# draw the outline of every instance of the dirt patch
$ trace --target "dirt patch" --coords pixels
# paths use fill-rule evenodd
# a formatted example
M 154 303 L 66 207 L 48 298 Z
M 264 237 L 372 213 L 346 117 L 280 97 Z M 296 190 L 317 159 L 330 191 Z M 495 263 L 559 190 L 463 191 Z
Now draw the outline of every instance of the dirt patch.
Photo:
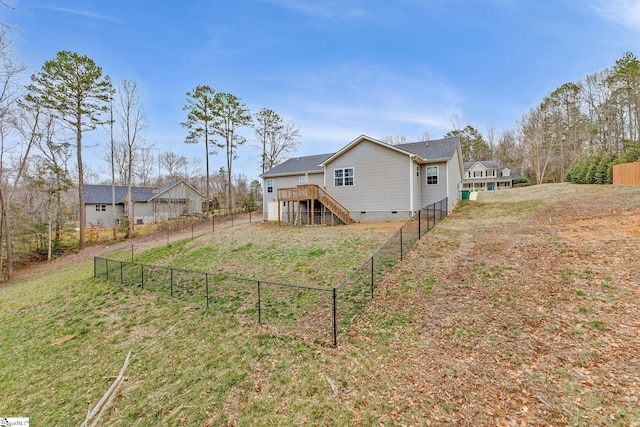
M 375 418 L 394 425 L 640 425 L 640 346 L 638 339 L 640 332 L 640 190 L 635 188 L 552 185 L 518 190 L 482 194 L 477 203 L 461 207 L 422 241 L 393 277 L 386 281 L 361 324 L 341 343 L 341 359 L 331 376 L 343 380 L 342 402 L 356 411 L 363 396 L 375 395 L 380 409 L 374 410 Z M 357 376 L 358 367 L 369 371 L 369 375 Z

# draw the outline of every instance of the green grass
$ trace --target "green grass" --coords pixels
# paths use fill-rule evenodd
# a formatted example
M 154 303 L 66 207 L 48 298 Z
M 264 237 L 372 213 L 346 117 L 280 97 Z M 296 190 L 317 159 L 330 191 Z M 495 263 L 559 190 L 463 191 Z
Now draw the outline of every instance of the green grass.
M 0 415 L 29 417 L 34 425 L 79 425 L 108 388 L 130 350 L 133 354 L 124 382 L 100 424 L 112 426 L 251 425 L 490 425 L 498 423 L 580 425 L 636 425 L 640 415 L 634 388 L 638 364 L 631 350 L 636 340 L 635 291 L 596 260 L 549 269 L 547 276 L 532 276 L 523 256 L 511 251 L 469 260 L 475 248 L 484 247 L 484 235 L 474 248 L 470 228 L 499 227 L 501 223 L 458 221 L 454 216 L 431 234 L 438 246 L 421 245 L 386 283 L 376 282 L 376 299 L 340 337 L 338 349 L 269 324 L 257 325 L 248 306 L 246 315 L 237 316 L 237 299 L 220 300 L 209 311 L 197 303 L 168 297 L 159 277 L 140 288 L 92 279 L 93 261 L 59 267 L 41 275 L 0 287 L 0 382 Z M 183 268 L 187 262 L 206 270 L 235 271 L 244 265 L 253 268 L 252 273 L 325 280 L 315 272 L 341 268 L 334 278 L 350 273 L 362 260 L 343 260 L 352 248 L 374 246 L 367 229 L 359 241 L 342 234 L 334 237 L 343 246 L 322 246 L 314 228 L 286 233 L 276 227 L 270 227 L 276 237 L 289 245 L 281 253 L 258 233 L 248 242 L 230 232 L 227 244 L 221 238 L 176 242 L 155 252 L 134 254 L 138 258 Z M 287 307 L 304 308 L 321 304 L 319 299 L 280 293 L 278 288 L 265 288 L 266 305 L 287 315 Z M 345 302 L 356 308 L 370 289 L 362 284 L 370 271 L 365 268 L 345 291 Z M 322 320 L 310 312 L 303 322 L 314 328 Z M 576 271 L 566 284 L 558 279 L 564 268 Z M 227 279 L 211 278 L 211 286 L 236 286 Z M 380 264 L 394 265 L 391 254 L 383 254 Z M 526 206 L 505 211 L 526 215 Z M 196 283 L 195 277 L 183 276 L 180 283 Z M 262 255 L 273 265 L 260 269 Z M 130 252 L 124 250 L 121 259 L 130 259 Z M 556 235 L 549 233 L 549 250 Z M 573 292 L 582 288 L 589 298 Z M 526 244 L 519 239 L 516 251 Z M 473 204 L 467 206 L 473 218 Z
M 199 425 L 224 423 L 229 417 L 229 410 L 242 411 L 244 422 L 250 424 L 287 424 L 303 418 L 312 423 L 320 423 L 328 414 L 345 424 L 350 424 L 351 415 L 341 407 L 333 407 L 331 389 L 321 375 L 323 360 L 311 346 L 297 339 L 261 332 L 258 325 L 215 310 L 207 311 L 149 293 L 90 278 L 92 271 L 91 262 L 85 262 L 73 268 L 49 273 L 0 290 L 3 303 L 0 309 L 0 345 L 4 349 L 0 365 L 0 413 L 27 417 L 39 425 L 55 424 L 62 420 L 68 425 L 78 425 L 111 385 L 107 378 L 117 375 L 128 351 L 132 351 L 132 359 L 126 373 L 125 391 L 116 400 L 117 411 L 111 410 L 106 416 L 106 425 Z M 242 396 L 253 390 L 257 383 L 266 388 L 259 401 L 243 400 Z M 285 401 L 291 412 L 277 413 L 271 410 Z M 225 402 L 238 397 L 240 407 L 228 408 Z

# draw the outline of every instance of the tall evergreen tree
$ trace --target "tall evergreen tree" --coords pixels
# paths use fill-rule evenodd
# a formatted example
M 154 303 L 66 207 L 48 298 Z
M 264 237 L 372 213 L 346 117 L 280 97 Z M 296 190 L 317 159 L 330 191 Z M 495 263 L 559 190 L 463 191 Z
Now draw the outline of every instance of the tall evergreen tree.
M 114 91 L 109 77 L 102 74 L 102 68 L 96 65 L 91 58 L 74 52 L 60 51 L 54 59 L 45 62 L 41 70 L 31 76 L 32 84 L 27 86 L 27 92 L 26 101 L 53 111 L 63 124 L 75 133 L 78 174 L 78 208 L 79 230 L 79 249 L 85 249 L 85 212 L 83 187 L 84 183 L 84 177 L 82 153 L 82 141 L 84 132 L 94 130 L 97 126 L 106 122 L 103 118 L 103 114 L 109 110 L 109 102 Z
M 184 143 L 197 143 L 203 140 L 205 147 L 206 189 L 206 205 L 207 203 L 206 215 L 209 215 L 211 195 L 210 189 L 211 185 L 209 165 L 210 145 L 223 147 L 210 138 L 216 133 L 216 92 L 210 87 L 205 85 L 203 86 L 197 86 L 193 91 L 187 92 L 187 99 L 183 110 L 187 111 L 187 120 L 180 125 L 190 130 Z
M 221 144 L 226 150 L 227 172 L 227 208 L 230 213 L 233 208 L 232 179 L 232 164 L 234 159 L 238 159 L 236 149 L 245 143 L 246 139 L 241 135 L 237 133 L 239 128 L 252 125 L 252 117 L 249 110 L 244 103 L 241 102 L 240 98 L 228 93 L 215 93 L 215 132 L 222 140 Z

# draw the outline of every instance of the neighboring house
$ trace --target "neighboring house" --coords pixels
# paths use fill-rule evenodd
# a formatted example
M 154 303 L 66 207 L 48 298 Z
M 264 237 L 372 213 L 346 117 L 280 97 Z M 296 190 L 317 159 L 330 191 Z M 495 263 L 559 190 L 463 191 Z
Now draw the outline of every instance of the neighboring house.
M 463 189 L 473 191 L 488 191 L 506 189 L 511 188 L 517 175 L 514 169 L 506 167 L 500 167 L 495 160 L 489 160 L 485 161 L 464 162 L 465 173 L 463 181 Z
M 124 217 L 131 217 L 134 224 L 146 224 L 164 221 L 184 215 L 197 214 L 202 214 L 205 197 L 193 187 L 184 181 L 180 181 L 168 184 L 160 188 L 140 187 L 132 187 L 133 211 L 129 216 L 127 198 L 128 190 L 127 186 L 115 186 L 115 199 L 113 198 L 112 185 L 84 185 L 84 192 L 86 226 L 92 226 L 112 227 L 114 219 L 113 204 L 115 200 L 115 220 L 117 225 L 124 225 Z
M 268 220 L 282 220 L 299 224 L 337 222 L 376 220 L 406 220 L 427 205 L 448 198 L 447 211 L 453 209 L 459 197 L 463 173 L 462 151 L 458 137 L 396 145 L 391 145 L 370 137 L 362 135 L 335 153 L 293 158 L 286 161 L 261 175 L 263 179 L 263 200 L 264 218 Z

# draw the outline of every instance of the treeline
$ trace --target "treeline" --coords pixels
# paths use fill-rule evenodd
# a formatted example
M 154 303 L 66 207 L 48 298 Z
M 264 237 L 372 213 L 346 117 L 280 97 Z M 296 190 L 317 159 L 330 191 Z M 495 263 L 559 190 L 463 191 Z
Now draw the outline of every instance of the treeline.
M 530 109 L 518 122 L 516 128 L 502 134 L 496 148 L 496 156 L 502 163 L 515 165 L 535 183 L 569 181 L 579 183 L 611 183 L 613 164 L 640 160 L 638 141 L 640 134 L 640 62 L 632 52 L 627 52 L 609 68 L 587 76 L 580 81 L 565 83 L 544 97 L 540 103 Z
M 471 126 L 461 126 L 456 118 L 453 119 L 453 129 L 444 136 L 461 136 L 463 159 L 467 161 L 494 159 L 501 165 L 514 168 L 531 182 L 536 183 L 569 181 L 579 183 L 610 183 L 613 164 L 640 161 L 640 62 L 633 53 L 627 52 L 610 67 L 590 75 L 579 81 L 565 83 L 547 95 L 520 118 L 514 128 L 498 133 L 490 126 L 484 134 Z M 388 137 L 381 138 L 390 143 L 410 142 L 402 136 Z M 428 139 L 428 132 L 420 138 Z
M 3 279 L 11 279 L 15 261 L 22 262 L 37 254 L 48 259 L 70 248 L 69 240 L 64 239 L 64 230 L 78 228 L 76 247 L 83 250 L 85 243 L 84 183 L 121 185 L 129 187 L 126 203 L 133 204 L 132 188 L 136 186 L 160 187 L 167 182 L 185 180 L 208 197 L 207 214 L 214 209 L 254 208 L 261 193 L 260 182 L 232 172 L 233 163 L 238 157 L 237 149 L 249 140 L 244 136 L 250 129 L 254 134 L 253 143 L 262 154 L 258 162 L 265 171 L 281 161 L 299 145 L 299 126 L 284 121 L 274 110 L 264 108 L 253 115 L 239 98 L 231 94 L 216 92 L 207 86 L 199 86 L 185 96 L 185 143 L 204 143 L 206 166 L 203 170 L 201 160 L 170 152 L 153 153 L 154 147 L 143 138 L 148 125 L 145 105 L 136 82 L 124 79 L 116 85 L 91 58 L 74 52 L 61 51 L 30 76 L 28 84 L 24 83 L 26 70 L 13 55 L 9 34 L 0 27 L 0 273 Z M 103 141 L 98 148 L 100 155 L 88 162 L 83 158 L 86 134 L 96 130 L 102 130 Z M 213 174 L 209 173 L 209 158 L 219 150 L 226 154 L 226 165 Z

